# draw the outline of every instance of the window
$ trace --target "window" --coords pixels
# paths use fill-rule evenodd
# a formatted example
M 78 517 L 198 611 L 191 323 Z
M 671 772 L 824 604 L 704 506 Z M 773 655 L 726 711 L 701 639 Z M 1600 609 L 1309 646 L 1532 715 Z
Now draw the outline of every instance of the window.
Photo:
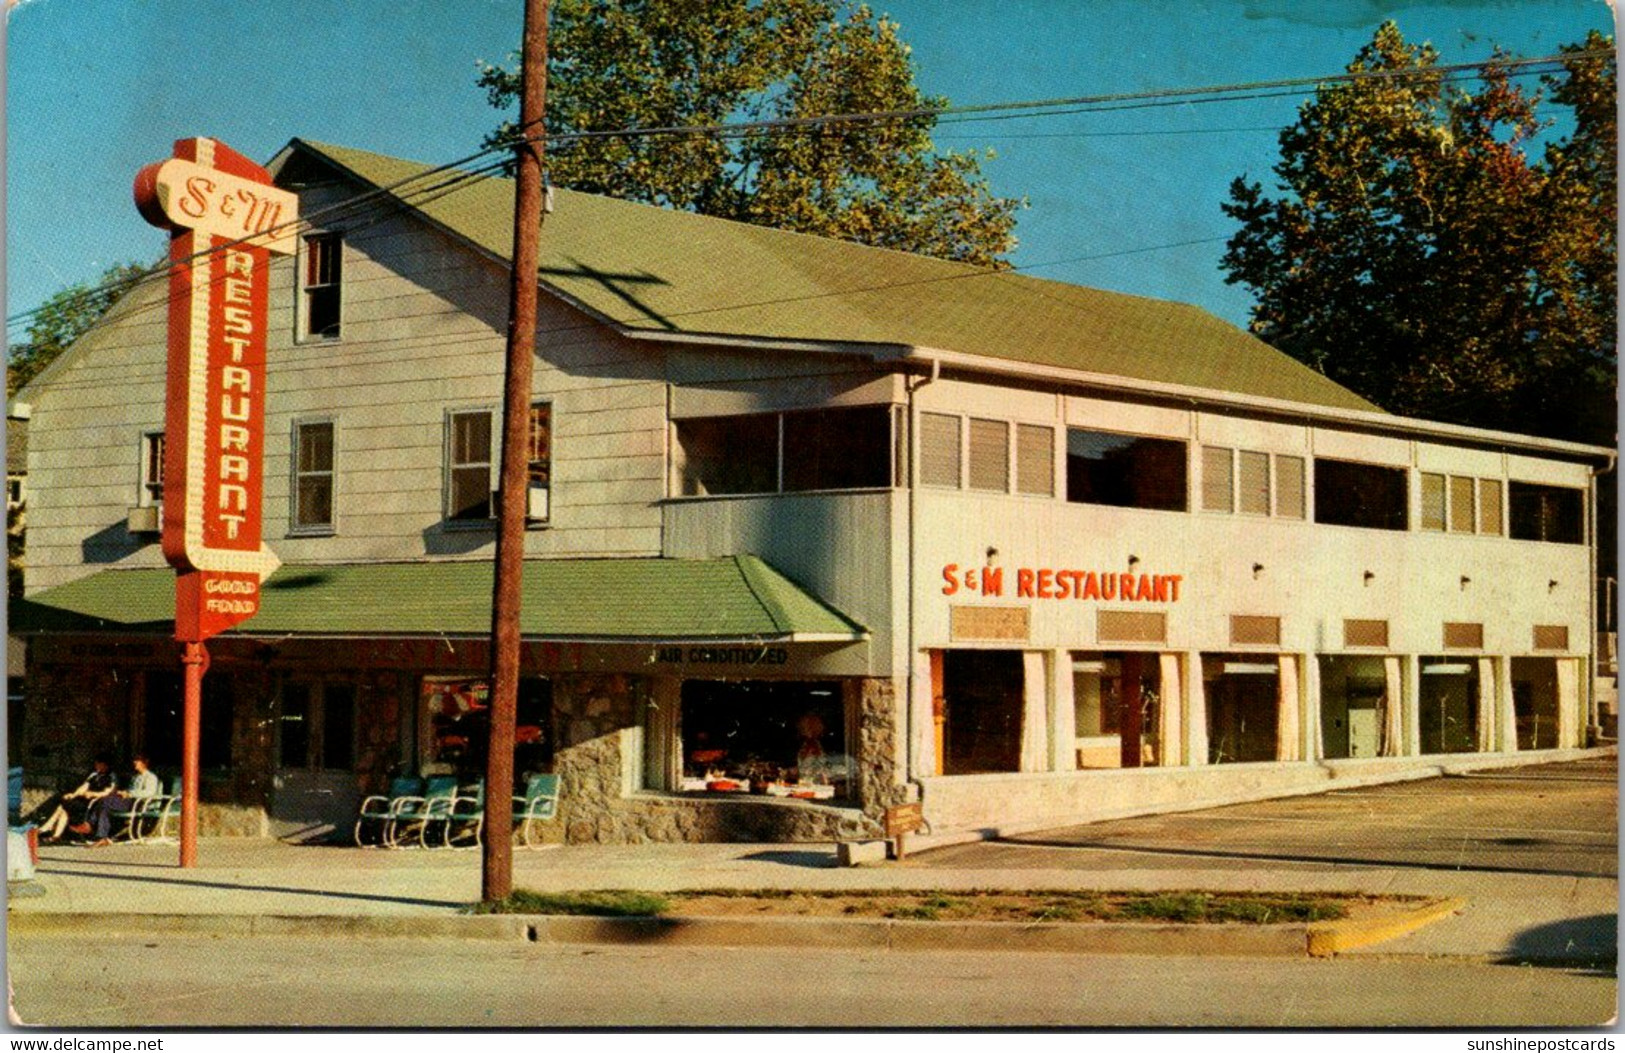
M 1054 429 L 1046 426 L 1017 424 L 1017 452 L 1016 457 L 1017 489 L 1018 493 L 1054 497 Z
M 439 765 L 453 772 L 468 783 L 485 777 L 490 733 L 490 686 L 485 678 L 424 677 L 420 686 L 422 711 L 419 766 Z M 551 680 L 523 676 L 518 683 L 513 765 L 516 787 L 522 784 L 526 773 L 553 770 Z
M 1202 446 L 1202 507 L 1204 511 L 1229 512 L 1234 511 L 1234 484 L 1233 451 L 1229 448 L 1213 446 Z
M 853 771 L 846 750 L 845 706 L 839 682 L 737 681 L 684 680 L 680 692 L 681 790 L 697 792 L 759 792 L 776 796 L 819 798 L 849 798 Z
M 1238 455 L 1238 487 L 1239 511 L 1244 514 L 1268 516 L 1271 508 L 1270 459 L 1268 454 L 1250 451 L 1241 451 Z
M 1321 523 L 1389 530 L 1407 530 L 1407 474 L 1406 469 L 1318 458 L 1315 462 L 1315 520 Z
M 183 683 L 181 673 L 167 670 L 147 670 L 144 675 L 142 741 L 140 745 L 155 769 L 179 770 L 182 754 Z M 204 678 L 201 703 L 200 767 L 209 770 L 228 769 L 231 763 L 233 732 L 233 676 L 219 674 Z
M 1239 512 L 1243 514 L 1300 519 L 1304 517 L 1304 459 L 1300 457 L 1245 450 L 1236 451 L 1226 447 L 1202 446 L 1202 507 L 1204 511 Z
M 1071 429 L 1067 432 L 1067 501 L 1113 506 L 1178 511 L 1187 509 L 1186 444 L 1180 441 Z
M 1009 488 L 1009 426 L 1006 422 L 971 418 L 969 422 L 969 461 L 968 484 L 970 489 L 1007 492 Z
M 342 239 L 338 234 L 325 233 L 307 236 L 304 241 L 304 261 L 302 291 L 303 326 L 301 332 L 304 337 L 334 339 L 340 336 L 340 298 L 342 259 Z
M 682 459 L 682 493 L 688 496 L 769 493 L 777 491 L 778 422 L 776 415 L 730 417 L 680 421 L 676 428 Z
M 960 417 L 934 413 L 921 413 L 920 418 L 920 484 L 928 486 L 957 487 L 961 485 Z
M 330 421 L 296 422 L 294 428 L 293 532 L 330 532 L 334 525 L 334 424 Z
M 1275 513 L 1278 517 L 1304 519 L 1306 512 L 1305 489 L 1305 461 L 1301 457 L 1277 454 L 1274 458 L 1276 493 Z
M 141 479 L 141 490 L 138 496 L 138 503 L 143 506 L 160 506 L 162 501 L 164 479 L 165 435 L 159 431 L 143 436 L 143 445 Z
M 23 504 L 24 488 L 24 479 L 20 476 L 7 476 L 7 504 L 8 510 L 19 507 Z
M 1512 481 L 1507 484 L 1510 512 L 1510 536 L 1516 539 L 1581 544 L 1585 541 L 1585 502 L 1583 490 Z
M 471 522 L 489 520 L 492 515 L 492 414 L 486 410 L 453 413 L 448 416 L 446 506 L 446 518 L 453 521 Z
M 1427 531 L 1445 531 L 1461 533 L 1501 534 L 1501 484 L 1499 480 L 1428 473 L 1420 475 L 1421 489 L 1421 529 Z
M 790 412 L 783 415 L 783 490 L 787 492 L 847 489 L 883 488 L 891 486 L 891 414 L 888 406 L 865 406 Z
M 535 403 L 530 408 L 528 427 L 527 479 L 527 496 L 526 519 L 537 522 L 545 522 L 550 516 L 551 465 L 551 405 L 547 403 Z
M 861 406 L 679 421 L 677 427 L 682 494 L 692 496 L 880 488 L 890 487 L 892 478 L 894 417 L 889 406 Z

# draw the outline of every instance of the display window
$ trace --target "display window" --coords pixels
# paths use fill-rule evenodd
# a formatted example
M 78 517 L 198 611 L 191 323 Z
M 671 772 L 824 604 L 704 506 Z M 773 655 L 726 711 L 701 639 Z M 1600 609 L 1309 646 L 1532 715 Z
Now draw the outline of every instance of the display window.
M 1423 658 L 1421 662 L 1418 711 L 1421 752 L 1427 754 L 1475 752 L 1477 748 L 1477 732 L 1480 689 L 1477 662 L 1450 658 Z
M 816 800 L 849 798 L 852 794 L 852 763 L 847 751 L 846 708 L 839 682 L 686 680 L 681 687 L 680 728 L 682 767 L 680 791 L 698 793 L 742 793 Z
M 490 685 L 486 678 L 424 677 L 421 689 L 424 735 L 420 751 L 420 770 L 425 773 L 450 773 L 469 783 L 483 777 L 486 771 L 490 725 Z M 513 772 L 517 783 L 527 772 L 550 772 L 553 764 L 553 738 L 551 732 L 551 682 L 538 678 L 521 678 L 517 700 Z
M 1161 694 L 1160 665 L 1156 654 L 1128 652 L 1116 653 L 1074 652 L 1072 658 L 1074 717 L 1079 769 L 1155 766 L 1162 762 L 1159 738 Z
M 1207 702 L 1209 762 L 1213 764 L 1273 761 L 1277 759 L 1280 698 L 1281 687 L 1278 661 L 1272 656 L 1236 654 L 1203 657 L 1204 685 Z
M 1020 771 L 1024 678 L 1022 652 L 1016 651 L 949 650 L 943 653 L 941 692 L 942 703 L 940 748 L 943 775 Z

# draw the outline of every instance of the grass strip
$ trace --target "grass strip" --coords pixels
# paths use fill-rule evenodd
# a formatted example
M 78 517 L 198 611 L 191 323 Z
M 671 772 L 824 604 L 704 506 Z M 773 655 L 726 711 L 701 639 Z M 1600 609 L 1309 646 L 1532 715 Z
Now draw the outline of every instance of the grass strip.
M 474 905 L 473 913 L 580 915 L 606 917 L 655 917 L 709 901 L 737 901 L 769 916 L 816 913 L 909 920 L 971 920 L 1021 922 L 1143 921 L 1188 924 L 1280 924 L 1335 920 L 1349 916 L 1348 902 L 1365 897 L 1349 894 L 1162 892 L 1107 892 L 1088 890 L 1003 891 L 882 890 L 696 889 L 661 894 L 627 890 L 601 890 L 546 893 L 520 889 L 499 903 Z M 828 908 L 812 910 L 817 901 L 834 901 Z

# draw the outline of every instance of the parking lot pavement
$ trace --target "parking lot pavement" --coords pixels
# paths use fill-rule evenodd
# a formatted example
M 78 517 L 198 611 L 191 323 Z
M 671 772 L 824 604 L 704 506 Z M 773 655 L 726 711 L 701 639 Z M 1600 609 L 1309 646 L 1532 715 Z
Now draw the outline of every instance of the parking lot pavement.
M 1015 836 L 1001 841 L 944 848 L 919 857 L 918 865 L 997 869 L 1043 869 L 1079 866 L 1126 871 L 1169 868 L 1229 870 L 1242 861 L 1275 869 L 1325 870 L 1329 867 L 1407 868 L 1618 880 L 1617 758 L 1609 757 L 1356 789 L 1193 812 L 1112 821 Z

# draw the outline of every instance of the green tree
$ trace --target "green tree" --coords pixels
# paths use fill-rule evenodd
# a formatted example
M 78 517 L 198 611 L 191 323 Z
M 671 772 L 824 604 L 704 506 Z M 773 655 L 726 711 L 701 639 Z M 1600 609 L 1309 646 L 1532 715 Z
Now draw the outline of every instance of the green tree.
M 547 127 L 554 135 L 631 128 L 672 128 L 941 107 L 946 100 L 922 94 L 914 83 L 914 67 L 896 24 L 843 0 L 554 0 L 550 16 Z M 1015 213 L 1024 202 L 994 196 L 980 170 L 979 153 L 937 153 L 931 139 L 933 115 L 736 133 L 584 137 L 556 142 L 547 149 L 549 177 L 560 186 L 759 224 L 984 265 L 997 265 L 1014 246 Z M 494 107 L 507 108 L 518 98 L 518 73 L 486 64 L 479 79 Z M 488 145 L 511 140 L 514 124 L 506 122 L 486 140 Z
M 7 392 L 10 397 L 47 366 L 95 323 L 145 272 L 145 268 L 133 263 L 121 263 L 109 267 L 96 282 L 70 285 L 47 298 L 34 312 L 24 341 L 7 349 Z
M 1504 69 L 1485 65 L 1470 90 L 1448 82 L 1430 45 L 1412 45 L 1389 21 L 1347 67 L 1350 73 L 1393 73 L 1323 86 L 1299 111 L 1298 120 L 1279 134 L 1278 197 L 1239 177 L 1223 210 L 1240 224 L 1222 260 L 1227 282 L 1247 285 L 1257 297 L 1250 325 L 1261 338 L 1396 413 L 1613 445 L 1615 177 L 1612 149 L 1616 76 L 1613 59 L 1583 52 L 1612 45 L 1599 34 L 1566 51 L 1565 73 L 1548 79 L 1553 101 L 1574 111 L 1574 132 L 1532 159 L 1531 144 L 1551 123 L 1541 114 L 1542 95 L 1515 84 Z

